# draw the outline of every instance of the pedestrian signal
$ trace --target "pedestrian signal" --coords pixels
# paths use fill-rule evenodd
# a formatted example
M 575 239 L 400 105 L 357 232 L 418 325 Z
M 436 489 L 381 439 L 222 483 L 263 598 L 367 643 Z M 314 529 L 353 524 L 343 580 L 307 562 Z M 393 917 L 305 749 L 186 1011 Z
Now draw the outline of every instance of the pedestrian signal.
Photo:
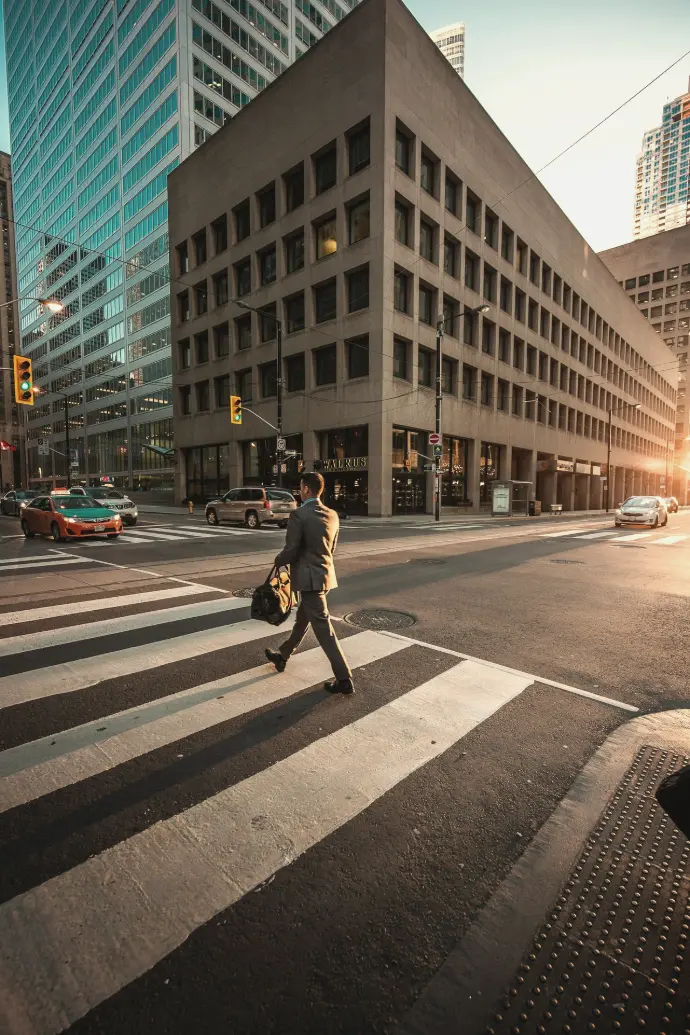
M 230 403 L 231 423 L 237 425 L 242 425 L 242 401 L 240 396 L 230 396 Z
M 32 368 L 32 361 L 28 358 L 14 355 L 13 359 L 14 377 L 14 393 L 15 401 L 19 404 L 30 405 L 34 405 L 34 398 Z

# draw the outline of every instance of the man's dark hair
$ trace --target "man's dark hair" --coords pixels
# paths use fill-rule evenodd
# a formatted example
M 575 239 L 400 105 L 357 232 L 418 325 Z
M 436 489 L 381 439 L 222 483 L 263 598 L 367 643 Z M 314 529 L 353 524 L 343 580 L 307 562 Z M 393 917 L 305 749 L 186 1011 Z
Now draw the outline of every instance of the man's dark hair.
M 324 490 L 325 484 L 323 476 L 317 472 L 308 472 L 301 475 L 301 481 L 309 490 L 313 496 L 320 497 Z

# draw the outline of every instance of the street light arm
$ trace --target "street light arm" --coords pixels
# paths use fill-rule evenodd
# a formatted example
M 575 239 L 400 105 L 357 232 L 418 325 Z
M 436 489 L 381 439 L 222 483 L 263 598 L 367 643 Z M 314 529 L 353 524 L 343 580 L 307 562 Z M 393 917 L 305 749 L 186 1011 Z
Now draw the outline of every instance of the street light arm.
M 23 300 L 30 300 L 38 302 L 50 309 L 55 313 L 61 312 L 65 307 L 59 300 L 55 299 L 43 298 L 35 296 L 21 296 L 0 304 L 0 309 L 6 307 L 13 305 Z

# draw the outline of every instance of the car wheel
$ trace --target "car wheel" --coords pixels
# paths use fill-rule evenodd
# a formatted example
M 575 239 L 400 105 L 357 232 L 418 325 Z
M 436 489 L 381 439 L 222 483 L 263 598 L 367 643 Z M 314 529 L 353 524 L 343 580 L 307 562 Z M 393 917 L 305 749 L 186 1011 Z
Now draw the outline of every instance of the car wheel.
M 213 526 L 217 526 L 219 523 L 218 515 L 215 509 L 210 509 L 206 514 L 207 523 Z
M 34 533 L 30 529 L 27 521 L 24 519 L 21 523 L 21 528 L 25 538 L 34 538 Z
M 652 529 L 657 529 L 659 526 L 659 520 L 658 516 L 656 516 L 652 525 Z
M 107 536 L 108 539 L 113 539 L 113 540 L 118 538 L 120 533 L 108 533 Z
M 615 522 L 614 524 L 616 528 L 618 528 L 622 527 L 621 524 L 621 522 Z
M 283 529 L 287 529 L 288 525 L 288 521 L 282 521 L 277 524 L 279 524 L 279 528 Z
M 54 542 L 60 542 L 64 541 L 64 540 L 60 533 L 59 526 L 54 521 L 51 525 L 51 534 Z
M 247 528 L 254 529 L 260 529 L 260 523 L 258 515 L 255 510 L 251 510 L 246 513 L 245 518 L 245 524 Z

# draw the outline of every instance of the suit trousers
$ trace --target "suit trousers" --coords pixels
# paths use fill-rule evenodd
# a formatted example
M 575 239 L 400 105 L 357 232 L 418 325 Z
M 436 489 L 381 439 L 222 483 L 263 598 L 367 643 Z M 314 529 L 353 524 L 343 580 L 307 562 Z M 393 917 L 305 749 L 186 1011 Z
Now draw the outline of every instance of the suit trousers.
M 310 624 L 318 642 L 331 664 L 335 678 L 339 680 L 351 679 L 351 672 L 333 628 L 327 606 L 326 593 L 322 591 L 303 591 L 301 595 L 294 626 L 287 641 L 278 650 L 286 661 L 301 643 Z

